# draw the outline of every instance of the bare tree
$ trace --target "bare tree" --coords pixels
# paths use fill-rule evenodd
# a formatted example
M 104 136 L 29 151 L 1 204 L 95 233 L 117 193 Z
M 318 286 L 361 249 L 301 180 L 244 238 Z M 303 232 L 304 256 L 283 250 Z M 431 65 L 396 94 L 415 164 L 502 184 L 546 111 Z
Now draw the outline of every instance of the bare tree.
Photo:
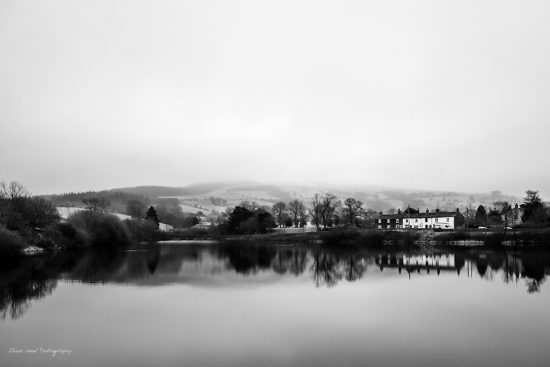
M 24 222 L 27 227 L 37 228 L 42 228 L 59 220 L 59 214 L 56 207 L 54 206 L 52 202 L 41 197 L 33 197 L 26 199 L 25 203 L 24 212 Z
M 509 222 L 510 216 L 512 213 L 512 208 L 510 204 L 506 201 L 498 201 L 493 203 L 493 207 L 494 206 L 496 211 L 501 215 L 504 221 L 504 228 L 506 232 L 506 230 Z
M 15 200 L 21 198 L 27 198 L 31 196 L 29 192 L 25 188 L 23 185 L 15 181 L 13 181 L 8 184 L 4 183 L 5 182 L 0 182 L 0 198 L 4 199 Z
M 319 228 L 319 224 L 322 224 L 325 230 L 329 224 L 336 209 L 341 203 L 337 199 L 335 195 L 330 193 L 326 193 L 322 196 L 316 193 L 313 198 L 312 205 L 312 209 L 310 212 L 317 227 Z
M 330 222 L 335 211 L 342 203 L 336 199 L 338 198 L 333 194 L 329 193 L 325 193 L 322 198 L 322 208 L 321 217 L 324 229 L 326 229 Z
M 309 215 L 312 217 L 312 221 L 315 226 L 316 226 L 317 230 L 319 230 L 321 222 L 321 216 L 322 206 L 321 195 L 317 193 L 315 193 L 312 199 L 312 204 L 311 202 L 312 207 L 309 211 Z
M 463 213 L 465 221 L 465 227 L 470 227 L 474 225 L 475 221 L 475 217 L 476 211 L 473 209 L 473 205 L 471 201 L 460 211 Z
M 354 227 L 356 224 L 356 217 L 361 215 L 364 211 L 362 202 L 353 198 L 346 198 L 344 201 L 343 212 L 347 222 Z
M 30 193 L 25 189 L 23 185 L 15 181 L 13 181 L 8 184 L 0 181 L 0 220 L 5 223 L 8 228 L 14 229 L 22 223 L 24 219 L 21 214 L 24 213 L 28 201 L 31 197 Z
M 109 200 L 103 197 L 89 197 L 91 198 L 83 199 L 82 201 L 85 206 L 85 208 L 91 211 L 100 212 L 105 212 L 107 208 L 108 208 L 110 204 Z
M 299 216 L 299 225 L 300 227 L 304 227 L 307 223 L 307 219 L 309 215 L 307 214 L 306 209 L 304 204 L 304 207 L 302 211 L 300 211 Z
M 300 222 L 302 217 L 305 213 L 305 207 L 303 202 L 297 199 L 296 199 L 294 200 L 293 200 L 288 203 L 288 207 L 293 220 L 294 226 L 297 227 L 299 226 L 299 220 Z
M 277 219 L 277 222 L 280 228 L 283 226 L 284 219 L 284 215 L 286 211 L 286 204 L 283 202 L 276 202 L 272 207 L 272 211 L 274 215 Z

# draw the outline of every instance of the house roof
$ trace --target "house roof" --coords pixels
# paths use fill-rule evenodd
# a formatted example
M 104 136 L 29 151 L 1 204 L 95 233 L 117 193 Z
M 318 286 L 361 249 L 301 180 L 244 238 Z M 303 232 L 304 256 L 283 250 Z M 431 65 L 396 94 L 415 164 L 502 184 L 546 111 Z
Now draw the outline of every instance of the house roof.
M 458 212 L 453 211 L 451 212 L 437 212 L 421 213 L 407 214 L 403 213 L 399 214 L 385 214 L 379 215 L 378 219 L 390 219 L 421 218 L 433 218 L 450 217 L 454 217 L 459 214 L 462 215 L 462 214 Z

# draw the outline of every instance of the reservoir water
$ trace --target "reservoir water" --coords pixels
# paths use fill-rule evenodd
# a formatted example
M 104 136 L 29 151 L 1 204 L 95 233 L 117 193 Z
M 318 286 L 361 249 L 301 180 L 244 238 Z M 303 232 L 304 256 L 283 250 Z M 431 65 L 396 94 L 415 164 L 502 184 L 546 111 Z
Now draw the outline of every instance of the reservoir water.
M 28 258 L 0 271 L 0 366 L 386 366 L 547 366 L 550 361 L 550 288 L 546 279 L 550 273 L 550 253 L 529 251 L 448 250 L 379 249 L 328 249 L 313 245 L 282 245 L 175 242 L 104 251 L 60 252 L 52 256 Z

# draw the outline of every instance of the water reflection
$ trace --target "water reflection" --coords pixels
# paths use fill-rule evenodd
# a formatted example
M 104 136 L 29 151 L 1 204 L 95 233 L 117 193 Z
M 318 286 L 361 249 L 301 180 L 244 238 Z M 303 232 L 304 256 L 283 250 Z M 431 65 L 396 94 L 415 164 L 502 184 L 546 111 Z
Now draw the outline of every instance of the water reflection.
M 215 286 L 221 284 L 260 282 L 272 282 L 285 277 L 303 277 L 310 280 L 315 287 L 332 287 L 344 282 L 354 282 L 366 277 L 366 273 L 374 271 L 387 277 L 404 276 L 438 276 L 443 273 L 455 273 L 459 277 L 475 277 L 491 281 L 501 280 L 505 283 L 517 283 L 522 280 L 528 293 L 539 292 L 542 284 L 550 272 L 550 252 L 512 251 L 493 251 L 477 250 L 434 252 L 406 251 L 381 251 L 329 249 L 316 247 L 243 244 L 226 244 L 203 246 L 199 244 L 140 245 L 127 251 L 108 251 L 90 250 L 75 252 L 60 252 L 46 258 L 40 257 L 26 259 L 10 269 L 3 269 L 0 275 L 0 314 L 2 318 L 18 319 L 29 309 L 32 300 L 39 299 L 52 293 L 60 279 L 85 283 L 123 283 L 138 286 L 149 286 L 184 283 L 199 286 Z

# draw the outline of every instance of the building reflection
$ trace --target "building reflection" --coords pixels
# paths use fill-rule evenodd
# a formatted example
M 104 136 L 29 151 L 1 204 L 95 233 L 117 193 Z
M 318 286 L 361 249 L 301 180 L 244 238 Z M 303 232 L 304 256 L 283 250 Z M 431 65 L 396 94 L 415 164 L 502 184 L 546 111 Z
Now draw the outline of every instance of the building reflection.
M 432 270 L 439 274 L 443 271 L 456 271 L 459 275 L 463 264 L 460 257 L 457 259 L 453 253 L 442 253 L 436 252 L 434 253 L 412 254 L 403 253 L 385 254 L 379 254 L 376 258 L 375 262 L 379 267 L 382 272 L 386 268 L 397 268 L 399 273 L 401 273 L 403 268 L 409 275 L 413 272 L 419 273 L 424 270 L 428 275 Z

